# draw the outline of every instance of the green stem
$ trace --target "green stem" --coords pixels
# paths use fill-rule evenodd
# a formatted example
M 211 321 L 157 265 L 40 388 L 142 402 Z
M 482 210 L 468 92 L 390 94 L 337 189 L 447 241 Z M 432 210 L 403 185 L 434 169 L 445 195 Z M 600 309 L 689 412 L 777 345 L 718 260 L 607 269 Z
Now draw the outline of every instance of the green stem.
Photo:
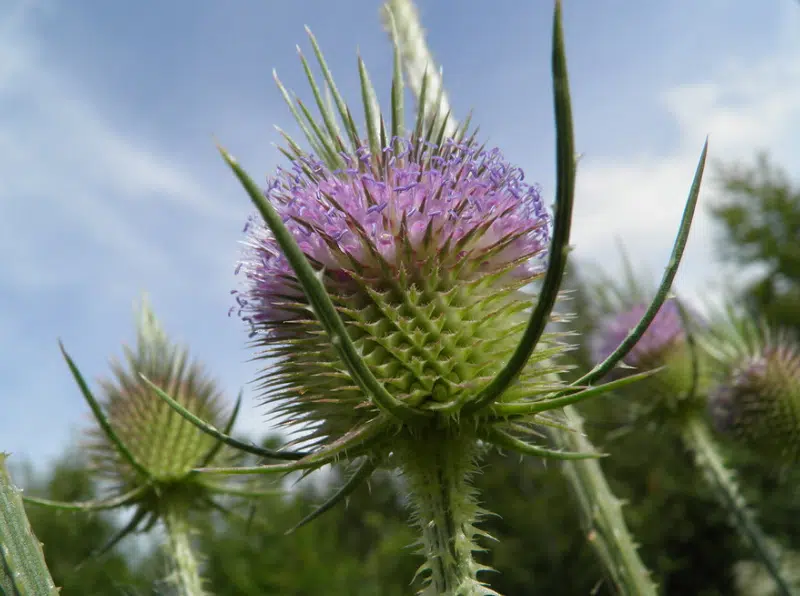
M 175 505 L 167 511 L 163 517 L 167 535 L 167 543 L 166 548 L 174 567 L 173 580 L 179 596 L 202 596 L 206 594 L 203 588 L 203 584 L 199 569 L 199 563 L 191 545 L 191 526 L 183 509 Z
M 578 502 L 589 541 L 604 565 L 619 593 L 625 596 L 656 596 L 657 591 L 648 571 L 639 557 L 634 541 L 628 529 L 622 512 L 621 503 L 613 494 L 607 482 L 598 460 L 593 459 L 563 461 L 563 470 Z M 551 440 L 557 448 L 575 452 L 595 452 L 595 448 L 585 435 L 581 416 L 571 405 L 563 408 L 570 431 L 553 428 L 548 429 Z
M 6 594 L 10 596 L 57 596 L 58 592 L 45 562 L 41 544 L 32 532 L 24 509 L 20 490 L 14 486 L 6 469 L 5 463 L 6 455 L 0 452 L 0 594 Z
M 726 466 L 706 423 L 698 416 L 690 416 L 683 427 L 683 436 L 685 444 L 694 453 L 696 464 L 703 472 L 716 497 L 730 514 L 734 525 L 742 537 L 753 549 L 774 580 L 778 593 L 782 596 L 790 596 L 800 594 L 798 590 L 793 588 L 782 574 L 779 561 L 774 549 L 762 531 L 740 493 L 733 474 Z
M 403 472 L 409 483 L 410 497 L 416 523 L 422 532 L 422 544 L 426 561 L 419 571 L 429 573 L 427 589 L 422 593 L 431 596 L 480 596 L 494 593 L 477 580 L 477 573 L 485 568 L 474 562 L 473 553 L 478 547 L 473 540 L 479 532 L 475 526 L 479 511 L 469 478 L 475 470 L 476 443 L 473 438 L 463 439 L 433 432 L 430 436 L 410 438 L 399 445 L 398 453 Z

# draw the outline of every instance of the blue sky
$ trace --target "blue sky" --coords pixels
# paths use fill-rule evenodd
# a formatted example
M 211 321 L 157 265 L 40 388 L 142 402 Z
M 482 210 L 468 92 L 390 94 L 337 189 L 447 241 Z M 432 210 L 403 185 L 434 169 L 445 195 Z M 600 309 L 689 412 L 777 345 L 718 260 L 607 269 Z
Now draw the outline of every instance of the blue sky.
M 306 23 L 316 33 L 345 97 L 357 102 L 356 51 L 360 49 L 382 98 L 388 97 L 390 49 L 378 17 L 380 1 L 292 2 L 184 0 L 127 3 L 96 0 L 5 0 L 0 7 L 0 408 L 0 449 L 41 462 L 58 455 L 88 422 L 88 411 L 59 354 L 56 340 L 61 337 L 88 379 L 102 375 L 122 343 L 133 339 L 132 303 L 146 290 L 169 333 L 190 345 L 233 396 L 257 371 L 245 347 L 246 329 L 227 314 L 243 223 L 250 211 L 248 201 L 214 150 L 215 136 L 260 180 L 280 162 L 273 125 L 295 130 L 270 74 L 275 67 L 286 85 L 308 98 L 294 45 L 311 52 L 303 28 Z M 732 3 L 719 0 L 643 3 L 566 0 L 565 25 L 579 149 L 584 155 L 579 169 L 574 241 L 579 260 L 617 270 L 620 239 L 641 266 L 658 275 L 663 268 L 705 135 L 710 134 L 713 160 L 750 160 L 758 149 L 769 148 L 778 163 L 788 166 L 800 162 L 800 6 L 792 0 Z M 472 108 L 485 136 L 542 185 L 546 198 L 553 194 L 554 144 L 549 70 L 551 2 L 462 3 L 418 1 L 432 54 L 444 67 L 444 80 L 457 118 Z M 726 274 L 714 259 L 713 230 L 704 213 L 715 198 L 710 178 L 677 287 L 690 295 L 709 295 Z M 266 431 L 269 426 L 247 390 L 241 431 Z

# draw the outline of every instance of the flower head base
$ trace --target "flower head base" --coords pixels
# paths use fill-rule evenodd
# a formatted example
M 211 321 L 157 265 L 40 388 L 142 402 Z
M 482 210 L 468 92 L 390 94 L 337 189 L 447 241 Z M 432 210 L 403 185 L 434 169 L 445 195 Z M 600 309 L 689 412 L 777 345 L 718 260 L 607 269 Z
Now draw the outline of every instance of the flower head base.
M 745 446 L 762 455 L 785 463 L 796 463 L 800 458 L 800 350 L 785 337 L 767 342 L 761 347 L 731 365 L 725 377 L 709 394 L 709 410 L 715 428 L 720 432 L 729 434 Z

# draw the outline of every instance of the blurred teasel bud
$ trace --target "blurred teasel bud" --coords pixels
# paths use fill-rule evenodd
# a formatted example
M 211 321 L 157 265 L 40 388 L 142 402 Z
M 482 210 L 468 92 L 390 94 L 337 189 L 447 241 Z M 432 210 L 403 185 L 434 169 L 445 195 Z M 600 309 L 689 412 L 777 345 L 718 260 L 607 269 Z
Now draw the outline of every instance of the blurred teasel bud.
M 698 402 L 698 383 L 702 382 L 703 368 L 697 352 L 691 348 L 691 327 L 704 325 L 699 315 L 689 311 L 674 297 L 664 302 L 647 330 L 623 359 L 620 365 L 610 373 L 610 378 L 622 378 L 631 374 L 656 369 L 662 369 L 632 389 L 651 405 L 655 405 L 653 399 L 672 410 L 679 405 L 686 405 L 686 397 L 695 406 Z M 595 363 L 601 362 L 616 350 L 645 312 L 647 305 L 639 303 L 606 316 L 590 338 L 590 347 L 592 358 Z
M 732 320 L 716 338 L 716 343 L 708 348 L 715 360 L 717 374 L 715 384 L 709 393 L 708 409 L 714 428 L 721 433 L 728 434 L 743 446 L 758 454 L 782 463 L 796 464 L 800 456 L 800 351 L 795 337 L 787 332 L 772 332 L 764 326 L 759 327 L 742 316 L 737 320 Z
M 172 498 L 194 500 L 192 469 L 213 460 L 218 463 L 233 456 L 233 452 L 185 420 L 157 396 L 146 379 L 168 393 L 186 408 L 214 424 L 224 426 L 227 422 L 222 391 L 200 363 L 190 360 L 188 349 L 172 342 L 167 336 L 145 298 L 138 311 L 136 347 L 123 346 L 124 362 L 114 359 L 111 363 L 111 375 L 99 380 L 101 405 L 116 436 L 127 448 L 132 458 L 121 454 L 115 439 L 111 439 L 102 425 L 93 425 L 88 431 L 87 449 L 91 465 L 97 473 L 125 492 L 149 484 L 158 495 L 156 500 L 163 502 Z
M 261 494 L 230 483 L 213 482 L 193 472 L 194 468 L 215 464 L 233 463 L 239 459 L 238 454 L 182 417 L 157 395 L 159 391 L 168 392 L 176 401 L 195 414 L 230 431 L 239 408 L 238 402 L 231 413 L 226 412 L 222 392 L 200 363 L 190 360 L 188 349 L 171 342 L 159 323 L 145 298 L 138 311 L 136 347 L 124 347 L 125 361 L 112 360 L 112 374 L 100 381 L 101 394 L 99 400 L 95 397 L 75 364 L 62 347 L 62 352 L 75 379 L 92 410 L 97 423 L 87 430 L 86 448 L 91 467 L 110 492 L 103 500 L 74 503 L 57 502 L 26 496 L 29 503 L 71 510 L 92 511 L 130 507 L 134 512 L 130 522 L 99 552 L 105 552 L 130 533 L 162 523 L 166 531 L 165 549 L 174 568 L 169 578 L 181 595 L 194 596 L 204 593 L 198 562 L 191 543 L 192 518 L 196 513 L 220 508 L 213 498 L 218 495 L 244 496 L 249 497 Z

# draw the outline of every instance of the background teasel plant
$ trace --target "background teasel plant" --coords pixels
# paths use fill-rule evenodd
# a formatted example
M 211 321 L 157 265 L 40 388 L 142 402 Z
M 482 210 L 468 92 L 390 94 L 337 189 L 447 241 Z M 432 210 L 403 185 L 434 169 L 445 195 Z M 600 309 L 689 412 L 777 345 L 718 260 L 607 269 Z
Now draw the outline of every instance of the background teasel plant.
M 677 427 L 685 445 L 694 456 L 695 462 L 719 502 L 729 513 L 733 524 L 770 574 L 779 594 L 788 595 L 796 592 L 781 570 L 780 560 L 773 545 L 760 528 L 741 493 L 733 473 L 726 465 L 721 450 L 712 437 L 705 411 L 707 402 L 717 414 L 725 411 L 726 399 L 730 394 L 726 384 L 708 394 L 713 375 L 725 368 L 722 355 L 732 352 L 720 336 L 720 322 L 712 323 L 689 311 L 677 298 L 670 298 L 662 307 L 650 327 L 624 361 L 627 367 L 615 370 L 615 378 L 656 368 L 657 373 L 634 387 L 634 417 L 628 430 L 645 425 L 661 430 L 668 425 Z M 627 284 L 615 284 L 607 278 L 596 288 L 602 288 L 598 302 L 608 312 L 591 339 L 592 357 L 599 362 L 616 346 L 635 323 L 644 307 L 639 302 L 643 293 L 628 265 Z M 753 334 L 751 329 L 746 326 L 733 352 L 739 352 Z M 719 355 L 709 359 L 708 350 Z M 613 312 L 615 306 L 621 310 Z
M 665 298 L 685 244 L 698 193 L 705 155 L 701 157 L 669 268 L 655 300 L 619 350 L 573 385 L 562 382 L 556 357 L 568 348 L 557 333 L 546 333 L 566 262 L 574 185 L 575 158 L 559 5 L 555 4 L 553 70 L 556 109 L 558 190 L 546 271 L 537 261 L 546 247 L 548 219 L 535 189 L 495 151 L 478 145 L 467 121 L 447 137 L 449 114 L 441 112 L 443 91 L 428 97 L 426 76 L 422 80 L 415 124 L 410 134 L 404 130 L 401 58 L 396 32 L 391 119 L 383 119 L 363 61 L 359 60 L 367 140 L 358 131 L 352 113 L 342 99 L 313 36 L 311 42 L 333 100 L 327 105 L 304 57 L 300 56 L 322 118 L 317 120 L 277 82 L 316 156 L 307 154 L 284 132 L 291 168 L 279 171 L 263 193 L 223 149 L 222 153 L 263 217 L 250 221 L 247 255 L 244 260 L 245 288 L 237 297 L 240 313 L 272 366 L 258 379 L 267 397 L 290 426 L 301 424 L 306 432 L 295 445 L 311 451 L 286 451 L 276 455 L 299 461 L 274 465 L 199 469 L 208 474 L 249 474 L 309 471 L 340 460 L 359 461 L 359 468 L 337 494 L 303 522 L 308 521 L 348 495 L 379 466 L 400 469 L 408 480 L 409 497 L 420 532 L 427 594 L 492 594 L 476 575 L 484 568 L 474 560 L 482 511 L 470 483 L 483 447 L 490 446 L 548 458 L 583 460 L 598 456 L 582 435 L 578 414 L 553 415 L 556 410 L 643 378 L 637 375 L 598 387 L 591 387 L 636 343 Z M 607 559 L 612 575 L 627 594 L 655 593 L 599 467 L 578 469 L 575 482 L 585 510 L 611 550 Z M 242 444 L 189 413 L 164 391 L 161 397 L 209 433 L 255 454 L 260 450 Z M 532 306 L 522 287 L 542 278 L 537 303 L 529 315 L 525 311 Z M 557 429 L 555 449 L 535 442 L 541 430 Z
M 88 430 L 87 450 L 94 476 L 112 489 L 113 495 L 103 500 L 74 503 L 57 502 L 28 496 L 26 503 L 72 510 L 89 511 L 130 508 L 134 511 L 131 520 L 99 553 L 105 552 L 130 533 L 140 530 L 148 530 L 160 522 L 166 533 L 165 550 L 173 566 L 169 579 L 179 594 L 190 596 L 204 593 L 199 560 L 192 546 L 192 516 L 197 511 L 223 508 L 214 500 L 217 495 L 258 497 L 261 493 L 236 485 L 213 482 L 194 473 L 192 468 L 213 464 L 234 463 L 238 458 L 237 454 L 178 415 L 156 395 L 151 384 L 164 388 L 188 409 L 230 430 L 240 409 L 238 401 L 231 413 L 226 414 L 221 391 L 199 363 L 190 361 L 188 351 L 170 341 L 145 299 L 138 312 L 136 349 L 124 348 L 126 363 L 112 362 L 112 376 L 100 382 L 102 399 L 96 399 L 71 358 L 61 349 L 68 364 L 98 423 Z
M 793 465 L 798 461 L 800 420 L 800 350 L 794 337 L 787 331 L 772 332 L 763 324 L 759 325 L 729 307 L 716 325 L 713 340 L 705 342 L 706 351 L 715 363 L 715 383 L 709 394 L 709 414 L 716 430 L 731 437 L 739 444 L 769 461 L 779 465 Z

